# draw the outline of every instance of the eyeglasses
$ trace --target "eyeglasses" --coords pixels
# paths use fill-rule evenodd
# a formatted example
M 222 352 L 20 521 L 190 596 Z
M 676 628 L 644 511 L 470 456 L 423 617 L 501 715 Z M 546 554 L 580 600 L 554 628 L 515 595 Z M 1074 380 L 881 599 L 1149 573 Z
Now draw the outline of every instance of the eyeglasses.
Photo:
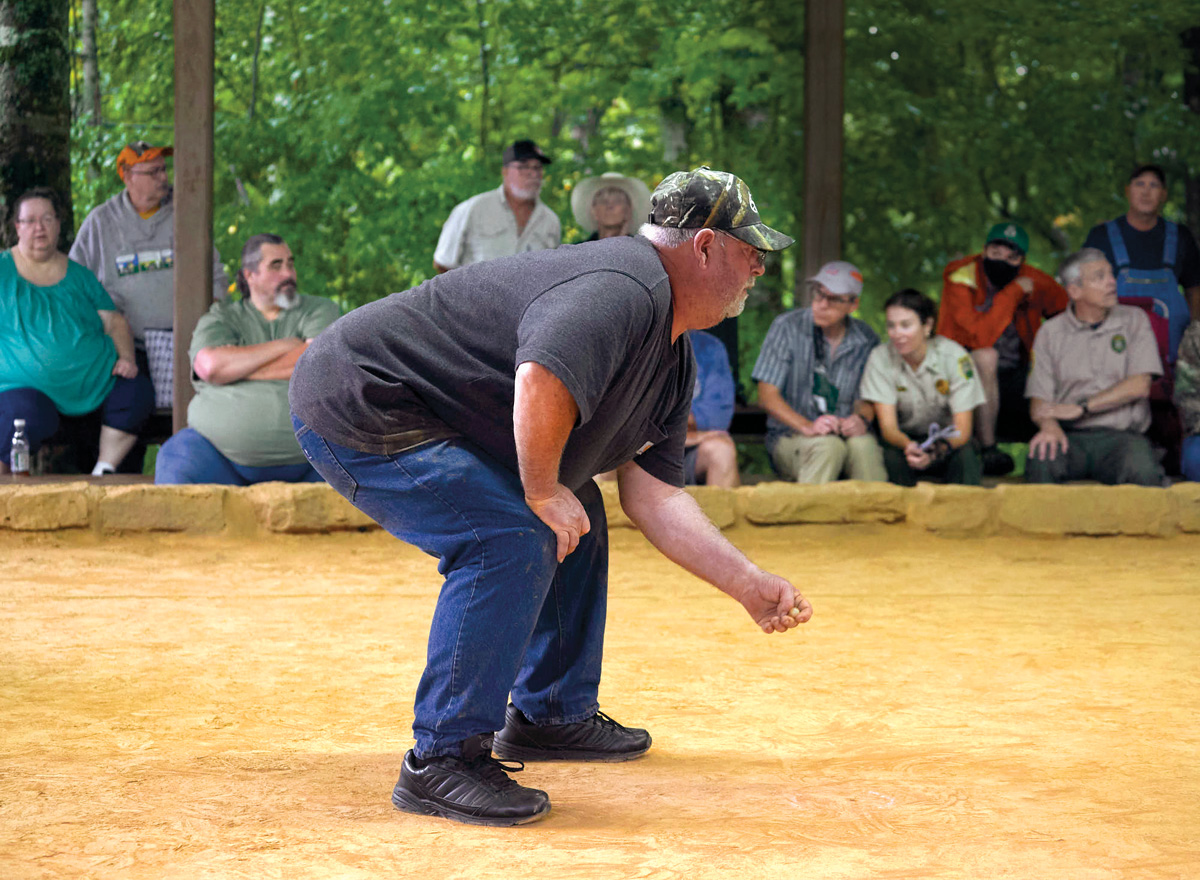
M 716 231 L 725 235 L 742 245 L 753 248 L 755 255 L 754 261 L 756 266 L 761 269 L 765 268 L 768 251 L 752 246 L 724 230 L 718 229 Z M 725 244 L 722 240 L 722 248 Z
M 853 305 L 857 298 L 853 295 L 843 296 L 838 296 L 831 294 L 818 286 L 813 292 L 813 297 L 814 301 L 820 300 L 834 305 L 843 306 L 848 306 Z
M 39 225 L 43 227 L 48 227 L 58 222 L 58 218 L 54 215 L 44 215 L 40 217 L 30 218 L 19 218 L 15 221 L 17 225 L 24 226 L 30 226 Z
M 542 175 L 544 174 L 544 164 L 539 160 L 526 160 L 528 161 L 512 162 L 508 163 L 508 167 L 512 168 L 520 173 Z
M 135 167 L 129 168 L 127 173 L 142 176 L 166 177 L 169 173 L 165 165 L 155 168 L 143 169 Z

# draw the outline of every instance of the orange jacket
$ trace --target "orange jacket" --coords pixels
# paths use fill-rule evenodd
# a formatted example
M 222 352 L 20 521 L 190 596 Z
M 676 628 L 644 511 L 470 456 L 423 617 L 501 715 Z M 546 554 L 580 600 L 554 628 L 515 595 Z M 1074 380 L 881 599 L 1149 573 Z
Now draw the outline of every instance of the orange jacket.
M 953 261 L 943 270 L 944 283 L 940 306 L 937 332 L 959 343 L 969 350 L 992 347 L 1010 323 L 1016 322 L 1016 328 L 1027 356 L 1031 352 L 1034 338 L 1043 319 L 1051 317 L 1065 310 L 1069 301 L 1065 290 L 1051 276 L 1024 263 L 1020 268 L 1018 277 L 1029 277 L 1034 283 L 1033 291 L 1027 295 L 1015 279 L 996 293 L 988 311 L 976 311 L 986 300 L 986 286 L 981 253 Z

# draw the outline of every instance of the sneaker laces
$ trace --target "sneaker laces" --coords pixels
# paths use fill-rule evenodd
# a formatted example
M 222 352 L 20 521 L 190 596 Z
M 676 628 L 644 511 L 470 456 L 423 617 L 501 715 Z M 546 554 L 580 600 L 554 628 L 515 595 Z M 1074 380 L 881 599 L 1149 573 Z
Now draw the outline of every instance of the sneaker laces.
M 597 711 L 591 720 L 599 725 L 599 726 L 618 731 L 626 731 L 625 727 L 610 716 L 601 711 Z
M 478 774 L 482 780 L 493 786 L 496 790 L 507 790 L 521 786 L 507 775 L 522 771 L 526 768 L 524 762 L 515 760 L 504 760 L 498 759 L 489 754 L 481 754 L 474 758 L 463 762 L 471 769 Z

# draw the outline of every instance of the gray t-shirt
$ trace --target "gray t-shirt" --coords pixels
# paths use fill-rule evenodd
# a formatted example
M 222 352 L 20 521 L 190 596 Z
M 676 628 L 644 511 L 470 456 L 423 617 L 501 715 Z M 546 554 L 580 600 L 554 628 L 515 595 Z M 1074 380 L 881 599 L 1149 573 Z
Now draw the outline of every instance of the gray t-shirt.
M 671 342 L 671 292 L 667 275 L 653 247 L 643 238 L 620 237 L 474 264 L 440 275 L 409 291 L 395 294 L 348 313 L 317 338 L 298 362 L 289 388 L 292 411 L 315 432 L 337 444 L 376 454 L 392 454 L 411 446 L 414 438 L 461 435 L 515 472 L 518 464 L 512 425 L 516 367 L 531 360 L 547 368 L 569 389 L 580 413 L 563 452 L 559 480 L 574 491 L 594 475 L 635 459 L 646 472 L 669 484 L 683 486 L 682 458 L 695 369 L 687 333 Z

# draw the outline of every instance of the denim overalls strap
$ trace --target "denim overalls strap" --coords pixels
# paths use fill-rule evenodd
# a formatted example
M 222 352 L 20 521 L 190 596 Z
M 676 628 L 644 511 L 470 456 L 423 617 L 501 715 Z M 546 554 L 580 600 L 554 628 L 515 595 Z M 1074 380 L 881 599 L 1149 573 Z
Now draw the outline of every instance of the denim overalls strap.
M 1115 220 L 1110 220 L 1105 225 L 1118 272 L 1129 267 L 1130 259 L 1118 225 Z
M 1166 358 L 1168 364 L 1174 364 L 1179 343 L 1191 319 L 1188 305 L 1173 270 L 1178 250 L 1178 225 L 1164 219 L 1165 226 L 1163 266 L 1157 269 L 1131 269 L 1129 254 L 1116 221 L 1110 221 L 1105 224 L 1116 263 L 1119 300 L 1145 297 L 1154 301 L 1154 312 L 1167 319 L 1169 328 L 1169 343 Z

